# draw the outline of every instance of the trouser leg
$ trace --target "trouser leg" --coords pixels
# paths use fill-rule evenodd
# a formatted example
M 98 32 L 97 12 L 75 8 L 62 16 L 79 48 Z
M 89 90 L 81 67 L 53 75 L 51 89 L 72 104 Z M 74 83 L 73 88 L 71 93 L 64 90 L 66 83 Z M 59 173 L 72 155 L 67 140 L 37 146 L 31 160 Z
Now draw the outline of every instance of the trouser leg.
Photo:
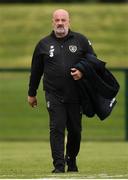
M 66 112 L 64 104 L 60 102 L 53 96 L 49 94 L 48 94 L 46 98 L 47 102 L 47 106 L 49 114 L 50 122 L 50 142 L 52 155 L 53 161 L 53 165 L 54 163 L 55 168 L 61 168 L 63 169 L 65 164 L 64 159 L 64 147 L 65 129 L 67 116 L 66 118 Z
M 68 111 L 67 126 L 67 130 L 68 132 L 67 137 L 66 154 L 66 155 L 70 157 L 70 159 L 75 159 L 78 154 L 80 148 L 81 136 L 81 121 L 82 115 L 80 111 L 80 105 L 78 104 L 68 104 L 68 108 L 67 106 Z

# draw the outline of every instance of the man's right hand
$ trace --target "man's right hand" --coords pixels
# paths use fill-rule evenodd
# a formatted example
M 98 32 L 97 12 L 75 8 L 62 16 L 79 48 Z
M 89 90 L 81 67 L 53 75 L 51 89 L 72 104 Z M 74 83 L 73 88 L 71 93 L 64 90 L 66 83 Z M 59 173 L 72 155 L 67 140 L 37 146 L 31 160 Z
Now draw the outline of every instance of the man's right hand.
M 28 102 L 31 107 L 33 107 L 33 108 L 37 106 L 37 101 L 36 96 L 32 97 L 33 96 L 28 96 Z

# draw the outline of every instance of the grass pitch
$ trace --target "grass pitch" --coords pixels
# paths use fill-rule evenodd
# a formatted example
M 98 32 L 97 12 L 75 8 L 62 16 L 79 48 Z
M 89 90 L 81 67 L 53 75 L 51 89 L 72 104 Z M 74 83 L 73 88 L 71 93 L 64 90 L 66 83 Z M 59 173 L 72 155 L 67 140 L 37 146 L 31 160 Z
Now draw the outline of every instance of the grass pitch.
M 44 96 L 44 93 L 42 89 L 42 82 L 40 86 L 38 93 L 38 107 L 33 109 L 28 105 L 27 100 L 28 81 L 29 75 L 28 73 L 0 73 L 0 131 L 0 140 L 16 140 L 14 141 L 23 140 L 40 140 L 44 141 L 48 140 L 49 136 L 49 119 Z M 123 73 L 116 74 L 116 78 L 119 80 L 121 87 L 117 100 L 118 102 L 113 111 L 111 115 L 107 119 L 102 122 L 96 116 L 92 118 L 88 118 L 83 115 L 82 136 L 82 140 L 125 140 L 125 131 L 124 104 L 124 78 Z
M 52 174 L 51 171 L 53 169 L 51 156 L 50 147 L 48 142 L 29 142 L 0 142 L 0 178 L 128 178 L 128 143 L 122 142 L 82 142 L 81 147 L 80 153 L 78 157 L 78 161 L 79 173 L 71 173 L 57 174 Z
M 58 8 L 65 8 L 71 13 L 71 29 L 82 33 L 88 37 L 92 42 L 94 48 L 99 58 L 100 58 L 107 62 L 107 66 L 128 67 L 128 62 L 126 57 L 128 56 L 127 46 L 128 42 L 127 33 L 128 25 L 127 21 L 128 13 L 128 4 L 86 4 L 82 3 L 72 4 L 64 4 L 59 4 L 22 4 L 8 5 L 0 4 L 0 18 L 1 22 L 0 35 L 0 67 L 30 67 L 32 54 L 37 41 L 51 32 L 51 15 L 54 10 Z M 46 107 L 41 85 L 41 91 L 38 91 L 38 107 L 33 110 L 28 106 L 27 100 L 28 82 L 29 76 L 28 74 L 8 73 L 0 73 L 0 140 L 38 140 L 48 140 L 48 114 L 46 111 Z M 103 122 L 95 118 L 89 119 L 84 117 L 83 124 L 83 136 L 84 140 L 92 140 L 96 139 L 109 140 L 123 140 L 125 137 L 125 99 L 124 95 L 125 91 L 124 86 L 124 73 L 115 73 L 121 87 L 118 97 L 117 96 L 118 103 L 111 116 Z
M 29 67 L 33 50 L 37 42 L 43 37 L 50 33 L 52 28 L 51 23 L 51 16 L 53 11 L 58 8 L 65 8 L 70 12 L 71 16 L 71 29 L 82 33 L 87 36 L 90 40 L 99 58 L 103 59 L 107 62 L 109 66 L 128 67 L 128 62 L 126 57 L 128 56 L 127 46 L 128 42 L 127 33 L 128 25 L 127 21 L 128 13 L 128 4 L 101 4 L 97 3 L 97 4 L 78 3 L 74 4 L 75 3 L 67 4 L 59 3 L 57 4 L 35 4 L 5 5 L 0 5 L 0 19 L 1 23 L 0 30 L 0 66 L 3 67 Z
M 0 141 L 0 178 L 55 178 L 119 178 L 128 178 L 128 144 L 124 142 L 86 142 L 88 140 L 100 139 L 105 140 L 122 140 L 125 138 L 124 129 L 125 125 L 124 118 L 124 75 L 119 73 L 116 76 L 120 82 L 121 88 L 118 98 L 118 103 L 112 115 L 108 120 L 101 122 L 95 118 L 91 119 L 83 120 L 83 140 L 80 153 L 78 159 L 79 173 L 67 173 L 60 175 L 54 175 L 50 173 L 52 169 L 52 162 L 49 143 L 42 141 L 44 140 L 48 140 L 48 116 L 44 99 L 42 96 L 42 89 L 39 93 L 39 107 L 33 110 L 27 105 L 28 74 L 0 74 L 0 140 L 14 140 L 12 141 Z M 128 5 L 119 4 L 96 4 L 92 5 L 84 4 L 48 4 L 36 4 L 32 5 L 0 5 L 0 18 L 1 22 L 0 37 L 0 67 L 30 67 L 32 53 L 36 43 L 41 38 L 47 35 L 51 30 L 51 13 L 58 8 L 65 8 L 70 11 L 71 14 L 72 30 L 81 32 L 86 35 L 92 42 L 98 57 L 106 61 L 109 67 L 128 67 L 128 62 L 126 57 L 128 56 L 127 46 L 128 42 L 127 33 L 128 23 L 127 25 L 128 9 Z M 30 140 L 43 140 L 36 142 Z M 21 142 L 18 140 L 27 140 Z

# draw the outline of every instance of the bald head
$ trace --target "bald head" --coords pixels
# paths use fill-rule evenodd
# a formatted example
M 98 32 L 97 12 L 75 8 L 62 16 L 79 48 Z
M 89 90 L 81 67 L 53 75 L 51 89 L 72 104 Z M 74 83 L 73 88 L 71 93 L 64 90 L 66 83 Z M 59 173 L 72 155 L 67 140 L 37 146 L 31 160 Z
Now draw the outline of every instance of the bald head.
M 57 9 L 57 10 L 53 12 L 53 17 L 52 21 L 53 23 L 53 27 L 55 34 L 58 38 L 62 38 L 66 36 L 68 34 L 69 26 L 70 26 L 69 19 L 69 14 L 66 10 L 62 9 Z
M 69 15 L 68 11 L 67 11 L 63 9 L 58 9 L 54 11 L 53 14 L 53 18 L 57 18 L 55 17 L 59 15 L 60 16 L 62 16 L 68 19 L 69 21 Z

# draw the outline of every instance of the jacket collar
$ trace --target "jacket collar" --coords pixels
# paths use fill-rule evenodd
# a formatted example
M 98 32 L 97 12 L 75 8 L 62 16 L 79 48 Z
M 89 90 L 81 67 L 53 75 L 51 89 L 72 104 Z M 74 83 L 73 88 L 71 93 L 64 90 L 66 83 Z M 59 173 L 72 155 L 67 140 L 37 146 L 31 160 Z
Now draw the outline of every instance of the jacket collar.
M 65 41 L 70 38 L 74 36 L 72 31 L 69 29 L 69 31 L 67 35 L 65 37 L 61 38 L 57 38 L 53 30 L 51 33 L 50 36 L 51 36 L 58 41 Z

